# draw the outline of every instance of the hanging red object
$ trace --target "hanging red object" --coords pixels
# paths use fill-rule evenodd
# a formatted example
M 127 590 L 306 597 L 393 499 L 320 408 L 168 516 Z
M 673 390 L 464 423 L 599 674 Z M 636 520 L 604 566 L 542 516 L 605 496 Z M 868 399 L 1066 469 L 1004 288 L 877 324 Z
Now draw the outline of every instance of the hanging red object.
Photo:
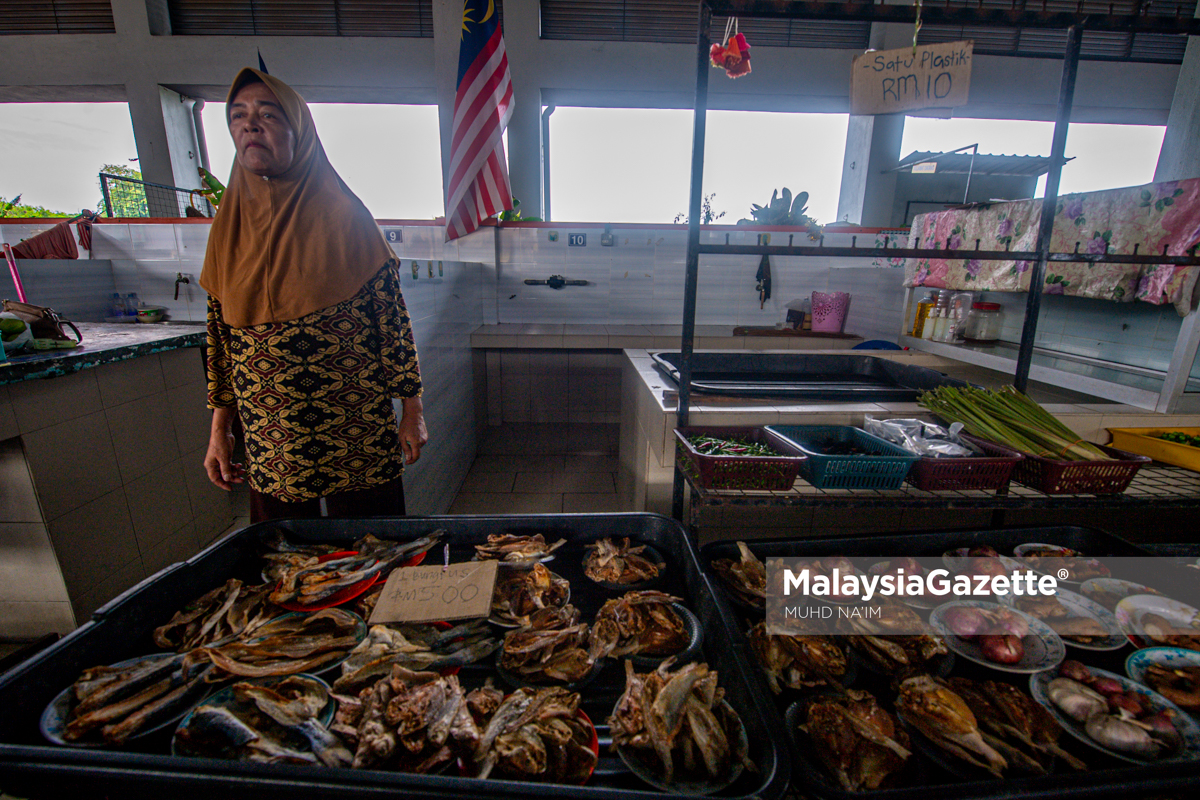
M 726 45 L 713 44 L 710 50 L 710 58 L 713 66 L 717 68 L 724 68 L 728 77 L 735 78 L 751 73 L 749 46 L 743 34 L 739 33 L 729 37 Z

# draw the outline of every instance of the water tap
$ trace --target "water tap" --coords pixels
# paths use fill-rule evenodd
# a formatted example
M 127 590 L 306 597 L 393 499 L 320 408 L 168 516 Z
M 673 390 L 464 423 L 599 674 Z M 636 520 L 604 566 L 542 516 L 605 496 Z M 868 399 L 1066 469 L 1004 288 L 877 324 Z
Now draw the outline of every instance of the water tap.
M 174 298 L 177 302 L 179 298 L 179 288 L 180 284 L 190 284 L 190 278 L 186 275 L 180 272 L 181 273 L 177 273 L 177 277 L 175 281 L 175 291 Z

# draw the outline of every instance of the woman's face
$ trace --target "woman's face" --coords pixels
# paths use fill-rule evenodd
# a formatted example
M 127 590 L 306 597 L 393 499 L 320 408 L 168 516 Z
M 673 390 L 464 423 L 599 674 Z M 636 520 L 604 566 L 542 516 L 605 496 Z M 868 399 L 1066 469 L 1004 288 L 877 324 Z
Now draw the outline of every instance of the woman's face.
M 284 173 L 294 161 L 296 135 L 274 94 L 263 82 L 252 82 L 238 91 L 229 107 L 229 124 L 238 162 L 246 169 L 255 175 L 271 177 Z

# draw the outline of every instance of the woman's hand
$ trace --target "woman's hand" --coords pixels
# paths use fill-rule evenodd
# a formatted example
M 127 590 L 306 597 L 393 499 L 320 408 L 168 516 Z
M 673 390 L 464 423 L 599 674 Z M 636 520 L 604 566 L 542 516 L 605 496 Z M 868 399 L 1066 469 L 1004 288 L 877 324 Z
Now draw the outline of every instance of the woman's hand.
M 231 408 L 214 408 L 209 445 L 204 461 L 204 466 L 211 483 L 226 491 L 232 490 L 234 484 L 241 484 L 244 480 L 244 465 L 234 464 L 231 460 L 234 447 L 233 422 L 235 410 Z
M 402 399 L 403 411 L 399 426 L 401 443 L 406 465 L 412 464 L 418 460 L 420 456 L 421 449 L 428 441 L 428 434 L 423 416 L 423 405 L 420 396 Z

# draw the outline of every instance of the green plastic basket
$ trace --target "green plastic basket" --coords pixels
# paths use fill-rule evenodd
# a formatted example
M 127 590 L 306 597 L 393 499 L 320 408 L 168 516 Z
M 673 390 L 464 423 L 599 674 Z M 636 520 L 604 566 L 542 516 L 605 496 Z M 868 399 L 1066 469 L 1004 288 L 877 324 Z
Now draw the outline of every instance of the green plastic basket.
M 793 445 L 808 457 L 800 464 L 800 476 L 817 488 L 898 490 L 912 466 L 920 457 L 882 439 L 851 426 L 787 425 L 765 426 L 766 432 L 775 439 Z M 831 444 L 851 444 L 866 450 L 866 454 L 842 455 L 828 455 L 824 448 Z

